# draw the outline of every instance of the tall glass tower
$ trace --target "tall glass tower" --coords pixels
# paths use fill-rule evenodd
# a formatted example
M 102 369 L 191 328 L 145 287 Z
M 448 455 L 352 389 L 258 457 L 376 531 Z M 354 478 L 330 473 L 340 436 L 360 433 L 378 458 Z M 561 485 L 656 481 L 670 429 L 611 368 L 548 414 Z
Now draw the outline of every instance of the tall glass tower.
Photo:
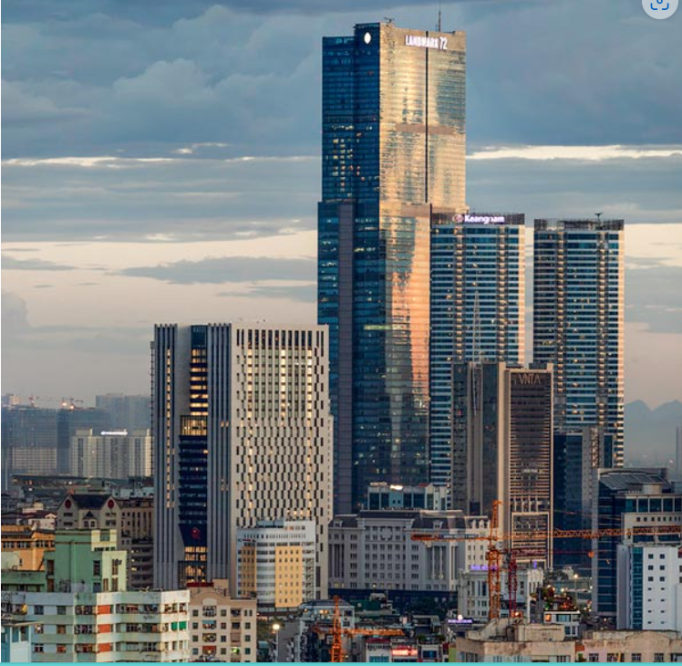
M 504 362 L 510 364 L 523 364 L 525 347 L 525 219 L 523 214 L 471 213 L 452 215 L 436 213 L 432 218 L 431 251 L 430 429 L 431 482 L 450 486 L 453 493 L 456 485 L 461 481 L 466 463 L 453 445 L 453 363 L 470 362 Z
M 335 425 L 335 511 L 345 513 L 359 506 L 371 481 L 413 484 L 428 480 L 431 219 L 436 212 L 456 214 L 465 211 L 465 33 L 426 32 L 402 29 L 390 23 L 356 25 L 352 36 L 324 38 L 323 45 L 322 199 L 318 211 L 318 321 L 330 327 L 330 384 Z
M 555 404 L 555 431 L 559 433 L 581 433 L 585 427 L 598 427 L 605 440 L 604 465 L 621 466 L 623 462 L 624 372 L 624 220 L 535 220 L 534 270 L 534 362 L 554 364 Z

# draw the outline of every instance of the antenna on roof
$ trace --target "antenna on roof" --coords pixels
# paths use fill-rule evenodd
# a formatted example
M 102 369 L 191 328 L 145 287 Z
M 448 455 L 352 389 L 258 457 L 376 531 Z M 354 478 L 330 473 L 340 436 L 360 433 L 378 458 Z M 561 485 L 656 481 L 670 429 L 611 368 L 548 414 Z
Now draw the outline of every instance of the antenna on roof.
M 441 32 L 442 30 L 442 25 L 441 20 L 442 16 L 441 15 L 441 4 L 439 3 L 438 15 L 438 19 L 436 27 L 436 31 Z
M 394 22 L 395 18 L 384 17 L 384 20 L 389 24 L 395 23 Z
M 598 221 L 600 221 L 603 213 L 602 212 L 598 212 L 594 214 L 596 215 Z

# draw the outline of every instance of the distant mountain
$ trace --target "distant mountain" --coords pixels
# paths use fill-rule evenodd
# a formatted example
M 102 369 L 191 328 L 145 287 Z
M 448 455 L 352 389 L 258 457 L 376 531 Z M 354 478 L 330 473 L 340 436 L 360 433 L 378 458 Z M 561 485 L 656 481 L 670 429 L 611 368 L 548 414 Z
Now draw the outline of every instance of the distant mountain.
M 675 448 L 676 428 L 682 425 L 682 402 L 678 401 L 668 402 L 652 410 L 642 401 L 636 401 L 625 405 L 625 457 L 626 465 L 667 465 L 675 459 Z

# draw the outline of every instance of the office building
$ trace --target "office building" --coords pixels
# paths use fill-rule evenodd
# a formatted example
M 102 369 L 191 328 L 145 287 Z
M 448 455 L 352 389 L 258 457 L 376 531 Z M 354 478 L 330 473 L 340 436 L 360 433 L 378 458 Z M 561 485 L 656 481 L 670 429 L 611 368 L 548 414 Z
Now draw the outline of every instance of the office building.
M 535 219 L 534 254 L 534 308 L 533 357 L 535 362 L 553 364 L 555 389 L 555 431 L 567 433 L 581 432 L 584 427 L 598 426 L 609 444 L 610 458 L 607 467 L 623 466 L 624 372 L 624 224 L 622 220 L 551 220 Z
M 456 363 L 453 367 L 453 414 L 454 418 L 453 457 L 458 460 L 459 471 L 452 477 L 453 507 L 467 513 L 491 515 L 495 501 L 502 502 L 499 512 L 500 533 L 512 535 L 511 543 L 518 551 L 519 561 L 543 561 L 550 567 L 553 523 L 553 479 L 552 368 L 534 367 L 529 369 L 508 366 L 504 363 Z
M 281 613 L 295 610 L 302 604 L 316 599 L 316 524 L 312 521 L 279 521 L 260 521 L 255 527 L 238 529 L 237 544 L 237 596 L 241 598 L 257 598 L 260 613 Z
M 237 530 L 254 527 L 263 520 L 310 520 L 316 525 L 315 596 L 327 593 L 326 541 L 331 511 L 332 459 L 332 425 L 329 413 L 327 327 L 281 327 L 258 324 L 213 324 L 188 326 L 164 325 L 155 327 L 152 380 L 155 498 L 154 585 L 165 588 L 229 578 L 233 597 L 237 586 Z
M 443 511 L 448 509 L 449 499 L 449 493 L 446 487 L 426 483 L 415 486 L 400 486 L 392 485 L 382 482 L 372 482 L 369 487 L 364 509 L 372 510 L 395 509 L 419 509 Z
M 370 482 L 412 485 L 428 481 L 428 469 L 431 217 L 437 212 L 457 214 L 465 209 L 465 33 L 426 32 L 399 28 L 391 22 L 356 25 L 352 35 L 323 39 L 322 200 L 318 209 L 318 322 L 328 325 L 332 411 L 335 421 L 335 513 L 348 513 L 362 506 Z
M 589 530 L 591 525 L 592 492 L 593 488 L 592 479 L 596 469 L 604 468 L 608 454 L 604 450 L 604 440 L 598 428 L 585 427 L 581 433 L 554 433 L 554 529 L 563 531 L 572 530 Z M 589 555 L 591 544 L 587 539 L 570 539 L 556 538 L 554 542 L 555 550 L 554 564 L 556 568 L 567 566 L 581 569 L 584 573 L 589 573 L 591 566 Z
M 96 408 L 110 414 L 112 427 L 116 429 L 124 429 L 129 431 L 150 429 L 151 417 L 151 411 L 150 396 L 144 395 L 105 394 L 96 396 Z
M 25 620 L 36 623 L 31 648 L 33 662 L 107 662 L 128 661 L 183 662 L 188 660 L 188 606 L 190 594 L 188 590 L 162 591 L 127 591 L 126 586 L 127 552 L 118 549 L 115 530 L 57 530 L 54 551 L 46 554 L 45 569 L 42 573 L 45 583 L 41 591 L 3 591 L 3 606 L 15 616 L 21 615 Z
M 486 566 L 486 541 L 473 539 L 488 535 L 489 520 L 481 516 L 466 516 L 458 511 L 441 512 L 385 510 L 381 511 L 362 511 L 357 514 L 335 516 L 329 528 L 329 549 L 330 589 L 344 598 L 366 598 L 370 593 L 387 592 L 394 599 L 399 596 L 417 599 L 423 595 L 451 601 L 457 588 L 459 572 L 482 569 Z M 412 538 L 416 534 L 449 537 L 443 541 L 417 541 Z
M 619 545 L 617 565 L 618 575 L 617 598 L 617 629 L 626 629 L 682 632 L 682 596 L 681 547 L 679 542 L 675 544 L 663 544 Z
M 505 362 L 511 364 L 523 364 L 525 355 L 525 217 L 520 214 L 466 213 L 454 214 L 433 214 L 431 233 L 431 325 L 430 348 L 430 437 L 431 481 L 438 484 L 450 485 L 453 474 L 453 462 L 458 472 L 460 461 L 452 458 L 452 412 L 453 362 Z
M 152 448 L 150 430 L 138 430 L 130 432 L 124 430 L 102 431 L 94 434 L 92 429 L 78 429 L 72 439 L 70 457 L 71 461 L 70 472 L 72 476 L 91 478 L 126 479 L 133 477 L 149 477 L 152 472 Z
M 190 586 L 189 612 L 190 616 L 189 630 L 191 657 L 191 661 L 208 660 L 236 663 L 251 663 L 256 661 L 257 651 L 257 608 L 255 600 L 230 598 L 229 587 L 227 580 L 218 580 L 208 584 L 198 584 Z
M 592 540 L 592 579 L 593 583 L 592 612 L 614 623 L 617 615 L 618 583 L 618 548 L 619 544 L 640 546 L 644 544 L 679 544 L 682 527 L 682 494 L 675 492 L 672 484 L 667 480 L 667 469 L 598 469 L 593 478 L 592 528 L 595 532 L 606 530 L 623 530 L 622 536 L 608 532 Z

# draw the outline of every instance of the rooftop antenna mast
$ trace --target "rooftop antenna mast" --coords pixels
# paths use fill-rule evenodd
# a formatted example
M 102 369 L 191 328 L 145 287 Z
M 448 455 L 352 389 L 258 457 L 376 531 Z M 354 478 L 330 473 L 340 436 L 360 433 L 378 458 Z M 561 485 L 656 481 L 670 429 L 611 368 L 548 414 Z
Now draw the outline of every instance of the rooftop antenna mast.
M 440 32 L 442 31 L 441 14 L 441 6 L 439 2 L 438 16 L 438 20 L 437 22 L 436 29 L 439 33 Z

